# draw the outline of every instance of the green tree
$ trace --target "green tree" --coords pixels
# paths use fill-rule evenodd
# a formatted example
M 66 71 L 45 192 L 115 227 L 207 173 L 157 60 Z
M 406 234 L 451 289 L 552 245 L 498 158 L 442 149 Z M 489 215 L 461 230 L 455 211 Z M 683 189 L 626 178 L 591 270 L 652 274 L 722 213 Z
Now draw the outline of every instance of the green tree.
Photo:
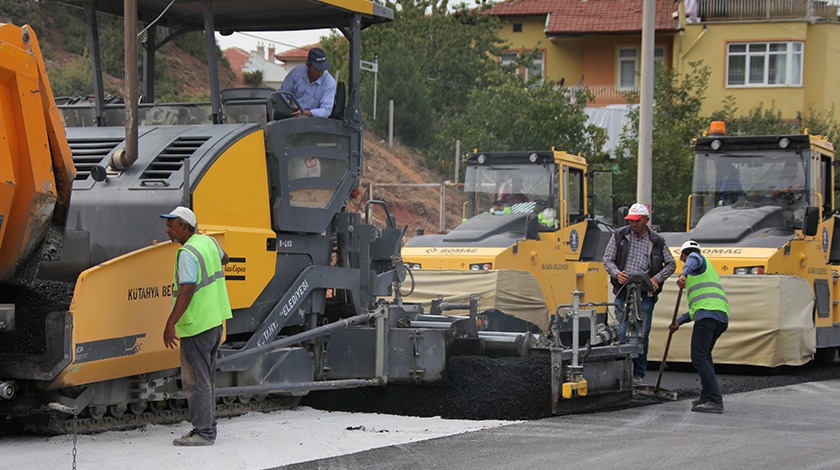
M 451 119 L 437 135 L 438 148 L 447 148 L 457 139 L 461 140 L 463 148 L 501 151 L 510 150 L 544 150 L 554 148 L 590 158 L 599 155 L 606 139 L 605 130 L 596 126 L 587 124 L 587 116 L 584 111 L 584 105 L 592 96 L 585 90 L 572 93 L 567 89 L 558 87 L 551 80 L 536 86 L 528 86 L 514 75 L 501 75 L 500 83 L 472 90 L 466 108 Z M 450 170 L 453 164 L 450 151 L 441 156 L 437 166 Z
M 708 120 L 700 116 L 701 107 L 708 85 L 709 67 L 699 62 L 693 62 L 687 74 L 678 74 L 657 65 L 655 74 L 652 155 L 652 220 L 665 231 L 684 231 L 687 200 L 691 187 L 693 164 L 691 140 L 701 134 L 708 124 Z M 630 206 L 636 199 L 639 118 L 638 107 L 629 114 L 629 123 L 624 129 L 616 153 L 618 158 L 613 162 L 616 173 L 615 184 L 618 205 Z M 631 93 L 630 98 L 637 101 L 638 93 Z
M 395 11 L 395 21 L 368 29 L 363 33 L 362 58 L 370 62 L 378 55 L 377 120 L 367 119 L 367 125 L 387 132 L 387 110 L 389 100 L 393 100 L 395 109 L 394 131 L 404 143 L 427 150 L 437 129 L 447 125 L 450 116 L 467 106 L 471 90 L 484 85 L 485 78 L 492 69 L 498 66 L 496 60 L 501 42 L 498 36 L 499 24 L 497 19 L 480 13 L 481 8 L 471 10 L 462 5 L 451 11 L 446 0 L 397 0 L 384 3 Z M 341 77 L 347 77 L 346 42 L 336 36 L 322 40 L 335 72 Z M 367 115 L 372 114 L 373 86 L 373 74 L 365 74 L 362 78 L 362 110 Z

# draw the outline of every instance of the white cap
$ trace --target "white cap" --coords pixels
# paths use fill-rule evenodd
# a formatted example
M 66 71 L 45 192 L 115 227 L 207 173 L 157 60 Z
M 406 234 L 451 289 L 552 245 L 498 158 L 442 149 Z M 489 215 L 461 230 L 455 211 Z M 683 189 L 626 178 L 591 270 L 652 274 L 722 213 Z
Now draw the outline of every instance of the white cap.
M 169 213 L 167 214 L 160 214 L 160 217 L 168 219 L 172 219 L 179 218 L 194 228 L 198 227 L 197 226 L 197 222 L 195 214 L 191 210 L 187 208 L 182 206 L 178 206 Z
M 694 249 L 698 251 L 698 252 L 702 251 L 700 246 L 696 241 L 692 240 L 688 240 L 682 244 L 680 252 L 682 253 L 683 252 L 690 249 Z
M 644 216 L 645 217 L 649 217 L 650 215 L 648 208 L 644 204 L 638 203 L 634 203 L 630 208 L 627 215 L 626 214 L 625 220 L 637 220 Z

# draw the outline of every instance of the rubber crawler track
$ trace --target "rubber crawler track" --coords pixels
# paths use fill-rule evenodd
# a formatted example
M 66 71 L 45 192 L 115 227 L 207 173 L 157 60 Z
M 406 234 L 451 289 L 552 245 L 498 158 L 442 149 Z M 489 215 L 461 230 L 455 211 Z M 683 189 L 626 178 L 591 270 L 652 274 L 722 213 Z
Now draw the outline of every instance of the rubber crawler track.
M 185 402 L 182 408 L 174 410 L 146 411 L 140 414 L 132 414 L 128 412 L 120 418 L 109 416 L 96 419 L 79 417 L 75 418 L 64 415 L 51 415 L 47 423 L 39 424 L 25 424 L 26 431 L 48 435 L 71 434 L 90 434 L 108 431 L 132 429 L 150 424 L 173 424 L 187 419 L 188 411 Z M 292 408 L 299 403 L 300 397 L 278 396 L 259 400 L 253 399 L 247 403 L 236 403 L 226 404 L 219 402 L 216 406 L 216 417 L 222 417 L 236 416 L 251 412 L 265 412 Z

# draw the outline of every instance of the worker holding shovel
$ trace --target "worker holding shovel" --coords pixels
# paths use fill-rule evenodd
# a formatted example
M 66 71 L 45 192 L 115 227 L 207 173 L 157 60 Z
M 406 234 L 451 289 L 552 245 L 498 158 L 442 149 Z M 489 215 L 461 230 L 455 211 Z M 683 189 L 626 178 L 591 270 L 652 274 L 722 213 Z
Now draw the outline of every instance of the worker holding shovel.
M 689 311 L 681 316 L 668 326 L 672 333 L 678 330 L 681 325 L 690 321 L 694 321 L 691 343 L 691 358 L 693 366 L 700 376 L 702 389 L 699 398 L 692 401 L 692 411 L 708 413 L 723 413 L 724 409 L 721 392 L 715 373 L 712 351 L 717 340 L 728 327 L 729 305 L 719 277 L 711 263 L 702 255 L 700 245 L 695 241 L 689 240 L 682 244 L 680 258 L 685 263 L 681 274 L 676 282 L 680 289 L 686 289 Z

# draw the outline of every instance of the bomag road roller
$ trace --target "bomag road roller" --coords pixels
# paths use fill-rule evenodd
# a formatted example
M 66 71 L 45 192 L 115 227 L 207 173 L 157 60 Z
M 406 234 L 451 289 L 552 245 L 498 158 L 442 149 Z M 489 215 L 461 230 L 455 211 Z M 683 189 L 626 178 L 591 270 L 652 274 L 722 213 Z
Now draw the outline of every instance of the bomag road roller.
M 730 306 L 730 325 L 716 345 L 714 353 L 716 363 L 769 367 L 803 365 L 814 358 L 832 361 L 840 344 L 840 313 L 838 287 L 840 256 L 840 234 L 835 207 L 834 148 L 825 137 L 805 134 L 757 136 L 725 135 L 724 122 L 712 122 L 707 135 L 696 139 L 693 145 L 695 153 L 692 189 L 688 199 L 687 233 L 663 233 L 677 260 L 681 244 L 690 238 L 701 245 L 703 254 L 719 272 Z M 650 357 L 661 355 L 678 288 L 670 281 L 656 308 L 650 342 Z M 668 358 L 673 361 L 690 362 L 690 332 L 681 331 L 674 335 Z M 683 267 L 678 260 L 678 274 Z M 684 301 L 681 309 L 688 311 Z
M 39 283 L 26 292 L 2 290 L 3 299 L 13 297 L 15 320 L 35 327 L 5 332 L 4 343 L 17 346 L 0 350 L 0 416 L 40 432 L 94 431 L 181 420 L 187 415 L 180 385 L 178 351 L 164 348 L 163 329 L 172 306 L 172 273 L 177 246 L 166 239 L 161 215 L 180 205 L 194 209 L 200 231 L 216 238 L 230 257 L 224 273 L 234 317 L 226 322 L 216 381 L 219 415 L 292 406 L 311 391 L 400 384 L 416 386 L 446 382 L 448 357 L 456 352 L 550 355 L 552 412 L 574 412 L 607 400 L 614 404 L 631 400 L 630 345 L 619 345 L 593 329 L 584 343 L 562 344 L 543 321 L 541 333 L 480 330 L 477 308 L 466 304 L 437 305 L 436 314 L 425 314 L 420 303 L 403 303 L 401 285 L 407 274 L 399 252 L 403 233 L 382 201 L 369 201 L 363 215 L 345 210 L 357 190 L 363 164 L 363 130 L 359 98 L 361 30 L 394 18 L 391 9 L 361 0 L 290 0 L 279 3 L 265 0 L 178 2 L 140 0 L 126 12 L 122 0 L 61 0 L 63 4 L 85 9 L 93 71 L 102 71 L 96 15 L 107 14 L 126 17 L 127 37 L 136 37 L 135 25 L 144 27 L 142 99 L 138 98 L 136 53 L 127 53 L 125 100 L 105 98 L 102 76 L 95 74 L 91 96 L 60 99 L 74 169 L 71 202 L 65 216 L 61 256 L 40 263 Z M 339 86 L 331 118 L 294 118 L 294 97 L 268 89 L 219 89 L 214 31 L 266 31 L 335 28 L 349 43 L 347 83 Z M 179 34 L 204 30 L 210 74 L 210 103 L 156 103 L 154 97 L 154 51 Z M 562 229 L 541 232 L 527 219 L 528 233 L 545 233 L 574 258 L 587 249 L 584 234 L 566 229 L 585 205 L 552 204 L 561 216 Z M 595 316 L 586 306 L 574 301 L 563 313 L 572 327 Z M 563 178 L 582 177 L 580 166 L 563 166 Z M 383 227 L 368 223 L 374 210 L 385 214 Z M 544 196 L 557 196 L 555 186 L 543 187 Z M 485 201 L 479 197 L 472 212 L 483 210 Z M 558 185 L 561 173 L 544 175 Z M 528 245 L 522 255 L 536 260 Z M 564 271 L 561 260 L 550 272 Z M 559 172 L 544 156 L 535 156 Z M 462 315 L 438 315 L 455 309 Z
M 558 340 L 570 345 L 574 340 L 571 325 L 561 313 L 576 301 L 599 310 L 590 325 L 588 318 L 580 324 L 581 340 L 586 341 L 586 335 L 596 332 L 612 340 L 615 336 L 615 318 L 608 319 L 610 297 L 607 274 L 602 263 L 603 254 L 612 232 L 612 173 L 605 171 L 588 172 L 584 157 L 557 150 L 541 151 L 477 152 L 466 155 L 463 215 L 463 223 L 446 234 L 416 236 L 407 242 L 401 254 L 412 275 L 408 300 L 429 304 L 434 300 L 465 302 L 472 296 L 479 296 L 479 321 L 485 330 L 534 331 L 555 330 Z M 590 199 L 589 187 L 598 188 Z

